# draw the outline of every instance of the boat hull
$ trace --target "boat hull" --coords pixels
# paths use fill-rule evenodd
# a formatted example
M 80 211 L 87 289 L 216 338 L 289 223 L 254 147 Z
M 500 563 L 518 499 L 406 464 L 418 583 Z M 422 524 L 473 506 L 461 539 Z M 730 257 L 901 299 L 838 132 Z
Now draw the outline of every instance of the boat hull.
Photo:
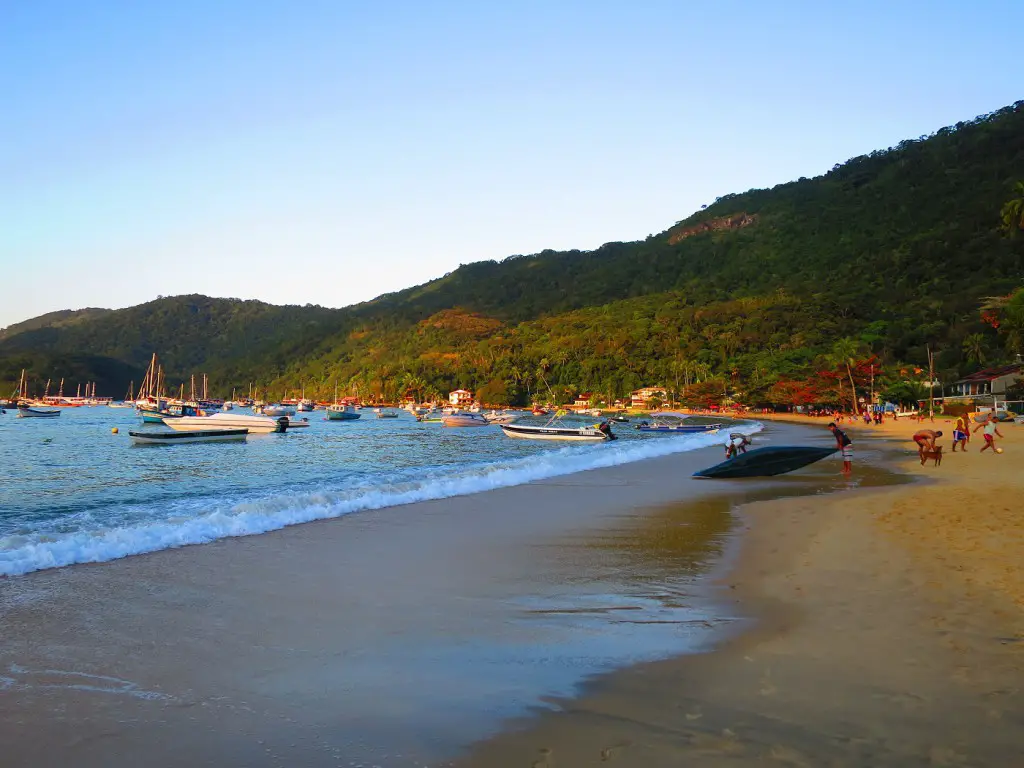
M 694 477 L 717 479 L 725 479 L 763 477 L 773 476 L 790 472 L 818 461 L 834 453 L 837 449 L 833 447 L 771 446 L 751 450 L 726 461 L 695 473 Z
M 209 430 L 158 432 L 140 432 L 130 431 L 129 435 L 133 443 L 151 445 L 174 445 L 201 442 L 217 442 L 244 441 L 249 433 L 249 429 L 215 429 Z
M 695 425 L 637 425 L 636 430 L 643 432 L 686 433 L 711 433 L 716 432 L 722 428 L 723 424 L 719 423 L 717 424 Z
M 442 426 L 451 428 L 462 427 L 483 427 L 490 426 L 490 423 L 482 417 L 473 415 L 460 414 L 447 416 L 442 419 Z
M 338 421 L 355 420 L 361 417 L 360 413 L 353 411 L 332 410 L 328 407 L 327 412 L 327 419 L 330 421 Z
M 42 410 L 24 407 L 18 407 L 18 416 L 21 418 L 51 418 L 60 416 L 61 411 L 57 410 Z
M 600 442 L 613 439 L 612 434 L 603 432 L 597 429 L 589 428 L 579 428 L 549 427 L 511 424 L 501 424 L 500 427 L 506 436 L 510 437 L 539 440 L 555 440 L 585 442 Z
M 285 431 L 289 426 L 288 417 L 274 418 L 262 416 L 218 412 L 209 416 L 184 416 L 165 422 L 174 430 L 184 432 L 207 431 L 219 429 L 247 429 L 249 433 L 272 433 Z

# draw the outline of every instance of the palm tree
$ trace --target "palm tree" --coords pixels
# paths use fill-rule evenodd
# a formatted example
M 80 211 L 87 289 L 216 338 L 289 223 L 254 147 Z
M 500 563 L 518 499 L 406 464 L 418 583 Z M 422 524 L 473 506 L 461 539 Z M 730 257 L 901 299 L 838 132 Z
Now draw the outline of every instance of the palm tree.
M 985 361 L 984 336 L 980 333 L 974 333 L 967 336 L 962 343 L 962 349 L 968 362 L 975 362 L 981 366 Z
M 854 364 L 854 358 L 858 352 L 858 344 L 854 339 L 844 338 L 835 342 L 831 352 L 827 357 L 831 364 L 838 368 L 845 367 L 851 387 L 851 399 L 854 413 L 859 413 L 859 408 L 854 380 L 852 374 L 852 368 Z
M 1002 226 L 1005 231 L 1012 235 L 1024 229 L 1024 181 L 1018 181 L 1014 186 L 1014 197 L 1007 201 L 1003 206 L 1001 210 L 1002 222 Z

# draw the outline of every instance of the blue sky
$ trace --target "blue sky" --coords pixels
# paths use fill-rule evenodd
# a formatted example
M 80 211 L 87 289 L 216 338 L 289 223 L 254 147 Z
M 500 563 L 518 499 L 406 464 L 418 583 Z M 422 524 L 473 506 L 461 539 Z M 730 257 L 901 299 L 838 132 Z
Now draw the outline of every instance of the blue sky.
M 136 304 L 163 295 L 191 293 L 339 307 L 440 276 L 462 263 L 554 248 L 594 248 L 607 241 L 638 239 L 665 229 L 718 196 L 826 172 L 834 163 L 998 108 L 1024 97 L 1018 59 L 1024 2 L 823 3 L 801 2 L 332 2 L 59 2 L 0 2 L 0 327 L 53 309 Z

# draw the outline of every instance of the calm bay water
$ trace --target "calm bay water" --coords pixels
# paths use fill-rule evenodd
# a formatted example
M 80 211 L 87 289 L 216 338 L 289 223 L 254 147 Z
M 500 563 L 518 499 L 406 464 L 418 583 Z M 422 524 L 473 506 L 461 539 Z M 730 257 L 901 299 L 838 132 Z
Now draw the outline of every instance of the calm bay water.
M 133 446 L 127 430 L 144 428 L 132 409 L 68 408 L 56 419 L 20 419 L 10 410 L 0 418 L 0 461 L 4 478 L 0 490 L 0 576 L 83 562 L 98 562 L 165 548 L 278 529 L 287 525 L 414 501 L 459 495 L 721 443 L 725 435 L 641 435 L 628 424 L 616 425 L 617 442 L 594 445 L 567 445 L 507 438 L 497 427 L 449 429 L 422 423 L 403 413 L 398 419 L 377 420 L 368 409 L 358 421 L 327 422 L 321 410 L 307 415 L 312 426 L 279 435 L 251 435 L 245 443 Z M 567 419 L 580 425 L 595 419 Z

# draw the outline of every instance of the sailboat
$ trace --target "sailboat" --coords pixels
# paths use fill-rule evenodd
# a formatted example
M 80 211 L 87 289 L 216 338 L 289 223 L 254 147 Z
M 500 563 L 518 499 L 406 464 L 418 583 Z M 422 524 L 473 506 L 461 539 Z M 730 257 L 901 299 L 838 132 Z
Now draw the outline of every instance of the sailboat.
M 127 392 L 123 402 L 117 403 L 112 401 L 108 403 L 108 407 L 115 408 L 131 408 L 135 407 L 133 391 L 134 387 L 134 382 L 131 380 L 128 392 Z
M 15 404 L 18 410 L 18 416 L 22 418 L 50 418 L 60 416 L 60 410 L 41 409 L 29 407 L 28 402 L 23 402 L 27 397 L 27 381 L 25 368 L 21 373 L 17 395 L 15 397 Z
M 313 400 L 306 398 L 304 384 L 301 392 L 301 396 L 296 405 L 297 411 L 302 412 L 311 412 L 315 410 L 315 404 Z

